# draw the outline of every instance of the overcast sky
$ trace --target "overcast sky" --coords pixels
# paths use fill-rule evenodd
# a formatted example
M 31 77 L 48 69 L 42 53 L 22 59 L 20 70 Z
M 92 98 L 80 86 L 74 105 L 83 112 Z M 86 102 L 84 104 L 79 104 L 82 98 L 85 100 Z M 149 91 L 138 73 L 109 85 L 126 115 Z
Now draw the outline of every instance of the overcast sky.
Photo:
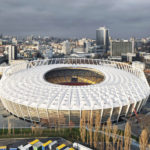
M 145 37 L 150 36 L 150 0 L 0 0 L 0 33 L 14 35 L 22 35 L 37 34 L 54 36 L 59 37 L 68 37 L 75 38 L 84 37 L 95 38 L 95 30 L 100 26 L 106 26 L 110 31 L 110 35 L 115 38 L 128 38 L 132 36 L 139 37 Z

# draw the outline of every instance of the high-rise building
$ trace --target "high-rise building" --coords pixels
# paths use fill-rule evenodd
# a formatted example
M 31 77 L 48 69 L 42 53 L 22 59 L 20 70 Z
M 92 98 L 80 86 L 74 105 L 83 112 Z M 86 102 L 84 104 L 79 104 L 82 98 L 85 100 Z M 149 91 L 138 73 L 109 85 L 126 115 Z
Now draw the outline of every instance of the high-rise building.
M 65 54 L 70 54 L 71 52 L 70 46 L 70 42 L 67 40 L 62 43 L 63 44 L 62 47 L 62 53 Z
M 11 60 L 16 60 L 17 58 L 17 46 L 13 45 L 10 45 L 6 46 L 6 48 L 8 52 L 8 58 L 10 64 L 11 62 Z
M 121 56 L 122 54 L 133 53 L 135 52 L 134 44 L 134 40 L 111 40 L 110 43 L 110 56 Z
M 85 41 L 84 44 L 84 52 L 87 53 L 89 52 L 89 48 L 91 47 L 91 43 L 89 41 Z
M 100 27 L 100 28 L 96 30 L 96 42 L 97 46 L 101 49 L 103 49 L 107 51 L 109 48 L 109 36 L 108 29 L 107 29 L 104 27 Z

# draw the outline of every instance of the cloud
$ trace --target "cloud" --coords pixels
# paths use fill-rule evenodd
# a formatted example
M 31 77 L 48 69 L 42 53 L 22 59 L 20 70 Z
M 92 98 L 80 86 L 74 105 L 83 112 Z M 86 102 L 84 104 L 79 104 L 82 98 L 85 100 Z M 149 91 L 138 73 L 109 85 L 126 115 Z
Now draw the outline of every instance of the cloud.
M 150 11 L 149 7 L 150 5 L 150 1 L 146 0 L 114 0 L 116 1 L 108 0 L 75 0 L 77 1 L 69 0 L 29 0 L 31 1 L 23 0 L 1 0 L 0 11 L 0 33 L 11 34 L 16 35 L 39 34 L 56 36 L 65 37 L 88 37 L 95 38 L 95 30 L 100 26 L 107 26 L 110 30 L 110 34 L 114 37 L 122 37 L 127 38 L 131 36 L 149 36 L 148 32 L 150 29 Z

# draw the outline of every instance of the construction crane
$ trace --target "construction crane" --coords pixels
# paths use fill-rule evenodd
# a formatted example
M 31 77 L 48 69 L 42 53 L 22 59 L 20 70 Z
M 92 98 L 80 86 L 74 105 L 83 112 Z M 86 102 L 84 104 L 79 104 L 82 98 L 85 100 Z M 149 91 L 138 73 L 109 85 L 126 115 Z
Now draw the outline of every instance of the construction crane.
M 137 111 L 136 113 L 136 109 L 133 110 L 135 111 L 133 111 L 135 115 L 137 120 L 138 120 L 138 123 L 142 122 L 141 121 L 138 116 Z

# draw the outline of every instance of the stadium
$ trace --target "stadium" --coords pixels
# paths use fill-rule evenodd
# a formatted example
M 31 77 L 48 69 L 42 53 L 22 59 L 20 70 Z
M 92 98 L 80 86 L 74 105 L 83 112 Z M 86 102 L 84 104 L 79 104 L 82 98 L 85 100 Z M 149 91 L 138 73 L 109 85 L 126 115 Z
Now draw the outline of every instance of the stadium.
M 4 106 L 9 112 L 18 117 L 27 120 L 34 122 L 40 122 L 44 121 L 53 126 L 57 124 L 64 126 L 70 125 L 79 126 L 82 113 L 84 112 L 93 116 L 98 112 L 100 115 L 101 123 L 105 123 L 110 116 L 112 121 L 118 121 L 120 117 L 125 116 L 123 117 L 131 116 L 134 111 L 139 112 L 148 99 L 150 92 L 150 88 L 143 72 L 140 70 L 125 63 L 109 61 L 109 60 L 75 58 L 56 58 L 54 59 L 32 61 L 12 66 L 5 70 L 0 81 L 0 98 Z

